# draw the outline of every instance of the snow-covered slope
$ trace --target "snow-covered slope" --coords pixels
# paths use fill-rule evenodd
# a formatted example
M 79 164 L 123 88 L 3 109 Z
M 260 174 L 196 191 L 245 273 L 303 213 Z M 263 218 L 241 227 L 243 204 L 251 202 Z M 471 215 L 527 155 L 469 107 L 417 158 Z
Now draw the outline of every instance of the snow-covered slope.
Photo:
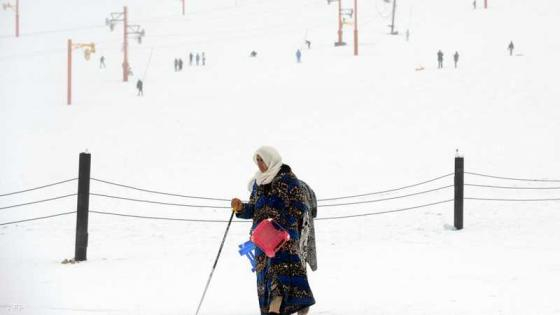
M 344 26 L 345 47 L 333 47 L 337 34 L 337 5 L 318 0 L 253 1 L 249 0 L 187 1 L 187 16 L 181 16 L 181 1 L 21 1 L 21 38 L 13 38 L 13 11 L 0 12 L 0 195 L 76 177 L 79 153 L 88 150 L 92 155 L 92 177 L 147 189 L 197 196 L 247 198 L 246 184 L 256 169 L 250 156 L 262 143 L 276 146 L 298 176 L 311 184 L 320 199 L 379 191 L 414 184 L 453 172 L 455 149 L 464 154 L 466 171 L 509 177 L 559 179 L 560 92 L 556 87 L 560 41 L 556 34 L 560 4 L 552 0 L 489 0 L 489 8 L 473 10 L 471 1 L 398 1 L 397 36 L 388 35 L 389 9 L 382 0 L 359 1 L 360 56 L 353 56 L 352 26 Z M 317 221 L 319 271 L 308 275 L 317 300 L 315 314 L 560 314 L 560 305 L 555 299 L 554 286 L 560 279 L 558 244 L 558 202 L 507 202 L 465 200 L 465 230 L 453 232 L 452 202 L 404 212 L 347 219 Z M 225 223 L 175 222 L 115 217 L 91 213 L 88 261 L 75 265 L 59 264 L 65 258 L 73 258 L 75 215 L 0 226 L 0 314 L 16 310 L 24 314 L 189 314 L 194 313 L 225 229 Z M 237 245 L 247 240 L 247 223 L 233 223 L 201 314 L 257 314 L 255 284 L 246 259 L 237 255 Z M 90 210 L 162 217 L 227 220 L 229 210 L 165 206 L 91 196 Z M 453 199 L 451 188 L 402 199 L 319 209 L 319 218 L 386 211 Z M 112 32 L 103 23 L 110 13 L 120 11 L 127 4 L 131 22 L 147 30 L 142 45 L 130 40 L 130 61 L 134 74 L 128 83 L 122 82 L 122 23 Z M 77 205 L 74 197 L 22 207 L 0 209 L 0 223 L 73 211 Z M 93 193 L 173 203 L 225 206 L 229 203 L 160 196 L 92 181 Z M 559 190 L 513 190 L 466 187 L 466 197 L 534 199 L 560 199 Z M 35 191 L 0 197 L 0 207 L 76 193 L 76 181 Z M 95 42 L 97 51 L 87 62 L 79 49 L 73 53 L 73 105 L 66 106 L 66 40 L 82 43 Z M 392 197 L 453 185 L 453 178 L 448 176 L 420 187 L 339 202 L 350 202 Z M 467 174 L 465 183 L 506 186 L 556 187 L 559 183 L 505 181 Z M 180 73 L 173 70 L 174 57 L 187 61 L 189 52 L 206 54 L 207 66 L 187 66 Z M 437 70 L 436 51 L 445 52 L 445 69 Z M 136 79 L 144 80 L 144 97 L 136 97 Z M 453 52 L 461 54 L 457 70 L 452 67 Z M 517 45 L 512 57 L 505 48 L 511 40 Z M 302 64 L 296 63 L 295 50 L 303 49 Z M 99 56 L 105 56 L 107 69 L 99 69 Z M 252 49 L 258 52 L 258 58 L 247 57 Z M 343 7 L 350 8 L 353 2 L 344 0 Z M 312 42 L 311 50 L 305 47 L 305 39 Z M 408 43 L 403 33 L 411 31 Z

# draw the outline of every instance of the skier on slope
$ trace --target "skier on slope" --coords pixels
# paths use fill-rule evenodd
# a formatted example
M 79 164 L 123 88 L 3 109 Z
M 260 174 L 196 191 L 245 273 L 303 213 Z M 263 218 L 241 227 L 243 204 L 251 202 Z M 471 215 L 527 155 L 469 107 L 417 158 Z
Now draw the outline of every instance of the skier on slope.
M 138 91 L 137 96 L 143 96 L 143 84 L 142 80 L 138 79 L 136 86 Z
M 510 55 L 511 56 L 512 56 L 514 48 L 514 45 L 512 41 L 511 40 L 508 46 L 508 48 Z
M 249 184 L 251 194 L 249 202 L 243 204 L 239 198 L 232 199 L 231 204 L 233 210 L 238 218 L 249 219 L 253 220 L 251 231 L 263 220 L 272 219 L 290 233 L 290 238 L 278 251 L 275 256 L 271 258 L 267 256 L 257 247 L 255 252 L 257 279 L 257 289 L 261 314 L 276 314 L 287 315 L 295 313 L 302 315 L 307 314 L 310 306 L 316 304 L 307 279 L 306 270 L 299 254 L 299 241 L 304 214 L 309 211 L 306 201 L 306 191 L 289 166 L 283 163 L 279 154 L 274 148 L 265 146 L 256 151 L 253 158 L 259 169 Z

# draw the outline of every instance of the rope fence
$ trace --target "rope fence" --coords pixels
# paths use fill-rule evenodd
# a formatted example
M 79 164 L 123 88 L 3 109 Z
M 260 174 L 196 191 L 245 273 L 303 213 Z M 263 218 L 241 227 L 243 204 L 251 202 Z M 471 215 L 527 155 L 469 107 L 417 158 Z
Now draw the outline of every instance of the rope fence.
M 429 180 L 410 185 L 400 187 L 387 190 L 373 192 L 369 193 L 354 195 L 338 197 L 330 198 L 318 199 L 317 202 L 336 200 L 354 198 L 363 197 L 373 195 L 383 194 L 393 192 L 410 188 L 415 187 L 436 181 L 437 180 L 445 178 L 454 175 L 454 173 L 450 173 L 450 174 L 443 175 Z
M 55 197 L 46 199 L 19 204 L 2 207 L 0 207 L 0 210 L 4 210 L 6 209 L 19 207 L 28 205 L 42 203 L 51 201 L 56 200 L 62 199 L 78 195 L 74 193 L 75 194 L 71 194 Z
M 453 187 L 457 188 L 457 183 L 395 196 L 391 196 L 383 198 L 350 202 L 330 203 L 325 202 L 394 193 L 428 184 L 456 175 L 456 173 L 448 173 L 431 179 L 395 188 L 359 194 L 317 199 L 319 208 L 328 208 L 370 204 L 413 197 L 446 190 Z M 91 193 L 87 195 L 99 198 L 118 200 L 162 206 L 195 208 L 204 209 L 230 209 L 229 205 L 221 205 L 198 204 L 167 202 L 97 193 Z M 218 202 L 230 202 L 229 198 L 219 198 L 173 193 L 139 187 L 97 178 L 89 177 L 87 180 L 103 184 L 157 195 Z M 315 220 L 330 220 L 362 217 L 413 210 L 451 202 L 457 200 L 457 195 L 454 199 L 448 199 L 389 210 L 378 210 L 374 212 L 333 216 L 320 216 Z M 462 182 L 461 186 L 477 189 L 510 191 L 549 191 L 560 190 L 560 186 L 529 186 L 501 185 L 478 183 L 466 183 Z M 106 211 L 97 211 L 89 210 L 90 213 L 131 218 L 172 221 L 212 223 L 224 223 L 229 221 L 223 220 L 188 218 L 180 218 L 156 216 L 148 216 Z M 560 196 L 551 196 L 535 198 L 516 198 L 466 195 L 462 196 L 461 200 L 509 202 L 553 202 L 560 201 Z M 534 179 L 498 176 L 475 172 L 464 171 L 463 174 L 475 177 L 508 181 L 541 183 L 560 183 L 560 180 L 550 179 Z M 0 210 L 4 210 L 64 199 L 80 195 L 75 193 L 16 204 L 1 206 Z M 0 194 L 0 198 L 43 189 L 79 180 L 79 178 L 72 178 L 32 188 Z M 74 211 L 9 222 L 0 223 L 0 226 L 46 219 L 77 213 Z M 237 220 L 235 222 L 251 222 Z
M 341 216 L 327 217 L 316 218 L 315 220 L 323 220 L 344 219 L 362 217 L 377 215 L 392 213 L 399 212 L 408 211 L 416 209 L 423 208 L 439 204 L 448 203 L 454 201 L 454 198 L 449 200 L 440 201 L 436 202 L 410 207 L 398 209 L 390 210 L 375 212 L 367 213 L 352 215 Z
M 550 179 L 525 179 L 521 178 L 505 177 L 498 176 L 471 172 L 465 172 L 465 174 L 473 175 L 474 176 L 485 177 L 490 178 L 507 180 L 516 181 L 538 182 L 545 182 L 560 183 L 560 180 Z
M 69 182 L 74 181 L 79 179 L 77 178 L 73 178 L 71 179 L 70 179 L 53 183 L 37 187 L 19 191 L 8 193 L 0 194 L 0 197 L 4 197 L 6 196 L 19 194 L 36 190 L 44 189 L 45 188 L 54 186 Z
M 151 216 L 146 216 L 134 215 L 112 212 L 100 211 L 96 211 L 90 210 L 90 213 L 123 217 L 141 219 L 163 220 L 168 221 L 174 221 L 193 222 L 216 223 L 226 223 L 230 221 L 224 220 L 200 219 L 176 218 L 165 217 Z M 241 220 L 232 221 L 232 222 L 241 223 L 250 223 L 250 221 L 245 220 L 241 221 Z
M 548 198 L 526 199 L 511 199 L 501 198 L 503 199 L 495 198 L 486 198 L 468 197 L 463 198 L 466 200 L 491 201 L 495 201 L 510 202 L 535 202 L 556 201 L 560 201 L 560 198 Z
M 15 221 L 0 223 L 0 226 L 2 226 L 20 223 L 34 221 L 52 218 L 55 217 L 63 216 L 73 214 L 77 213 L 75 212 L 77 211 L 72 211 L 70 212 L 66 212 L 52 215 L 40 217 L 33 218 L 16 221 Z
M 148 200 L 137 199 L 124 197 L 116 196 L 101 194 L 94 193 L 90 193 L 91 196 L 103 197 L 106 198 L 122 200 L 137 202 L 153 204 L 182 207 L 203 208 L 224 209 L 228 209 L 231 207 L 227 206 L 222 206 L 200 205 L 185 204 L 175 203 L 171 203 L 163 202 Z
M 362 201 L 345 203 L 333 204 L 321 205 L 317 206 L 323 208 L 326 207 L 344 206 L 348 205 L 365 204 L 385 201 L 405 198 L 424 194 L 445 189 L 452 187 L 454 187 L 454 185 L 447 185 L 449 186 L 445 186 L 433 189 L 409 194 L 400 196 L 386 198 L 371 200 Z
M 391 213 L 408 211 L 412 210 L 450 202 L 455 201 L 451 199 L 410 207 L 390 210 L 371 212 L 353 215 L 340 216 L 320 217 L 313 219 L 316 221 L 320 221 L 338 219 L 344 219 L 377 215 Z M 90 213 L 93 213 L 105 215 L 109 215 L 133 218 L 144 219 L 166 220 L 171 221 L 201 222 L 214 223 L 226 223 L 230 221 L 224 220 L 196 219 L 176 218 L 133 215 L 111 212 L 96 211 L 90 210 Z M 234 223 L 252 223 L 252 221 L 246 220 L 235 220 Z
M 181 194 L 164 192 L 135 187 L 133 186 L 121 184 L 105 180 L 98 179 L 92 177 L 91 180 L 94 181 L 111 185 L 126 188 L 135 190 L 145 192 L 162 195 L 176 197 L 181 197 L 186 198 L 206 200 L 217 201 L 225 201 L 229 202 L 230 200 L 231 199 L 217 198 L 206 197 L 186 195 Z
M 230 205 L 224 206 L 201 204 L 176 203 L 133 198 L 120 196 L 96 193 L 89 193 L 89 195 L 98 198 L 103 198 L 127 201 L 150 204 L 161 206 L 182 207 L 206 209 L 229 209 Z M 97 178 L 90 177 L 91 181 L 132 190 L 164 196 L 222 202 L 230 202 L 230 199 L 222 198 L 216 198 L 173 193 L 150 189 L 142 188 Z M 112 211 L 97 211 L 89 210 L 89 213 L 112 216 L 132 218 L 171 221 L 211 223 L 224 223 L 228 221 L 222 220 L 185 218 L 181 218 L 127 214 Z M 403 195 L 377 199 L 344 203 L 324 204 L 319 205 L 320 208 L 336 207 L 368 204 L 417 196 L 446 189 L 453 187 L 453 184 Z M 391 193 L 424 185 L 453 175 L 453 173 L 436 177 L 429 180 L 423 181 L 410 185 L 368 193 L 329 198 L 317 199 L 322 202 L 347 199 L 368 196 Z M 355 215 L 335 216 L 330 216 L 316 218 L 316 220 L 324 220 L 343 219 L 399 212 L 427 207 L 433 205 L 450 202 L 450 200 L 441 201 L 404 208 L 389 210 L 363 213 Z M 0 210 L 25 206 L 45 202 L 77 196 L 77 193 L 66 195 L 35 201 L 1 207 Z M 77 212 L 67 212 L 60 214 L 9 222 L 1 223 L 0 225 L 6 225 L 52 218 Z M 30 189 L 19 191 L 26 192 L 52 186 L 79 179 L 78 178 L 63 181 Z M 243 220 L 236 220 L 235 222 L 247 223 L 251 221 Z
M 556 190 L 560 189 L 560 187 L 526 187 L 506 186 L 485 185 L 475 184 L 464 184 L 464 186 L 478 187 L 487 188 L 502 189 L 523 190 Z

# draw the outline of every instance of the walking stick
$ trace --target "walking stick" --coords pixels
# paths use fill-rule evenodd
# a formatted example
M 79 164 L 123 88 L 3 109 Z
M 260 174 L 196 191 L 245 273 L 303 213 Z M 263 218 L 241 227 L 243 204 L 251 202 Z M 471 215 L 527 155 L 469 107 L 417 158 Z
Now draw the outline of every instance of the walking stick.
M 228 224 L 223 237 L 219 250 L 207 282 L 202 296 L 195 314 L 198 315 L 200 309 L 206 294 L 208 288 L 212 277 L 214 272 L 220 255 L 225 242 L 226 237 L 228 232 L 235 212 L 233 210 L 232 213 L 229 219 Z

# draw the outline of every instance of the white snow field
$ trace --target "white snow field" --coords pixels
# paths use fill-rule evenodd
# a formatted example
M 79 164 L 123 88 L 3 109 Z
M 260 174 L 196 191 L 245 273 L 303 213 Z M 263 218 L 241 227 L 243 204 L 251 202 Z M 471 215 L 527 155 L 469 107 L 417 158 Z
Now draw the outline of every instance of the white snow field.
M 20 0 L 21 37 L 14 38 L 15 13 L 10 9 L 0 11 L 0 314 L 195 314 L 227 225 L 230 197 L 248 198 L 247 183 L 257 169 L 250 158 L 260 145 L 274 145 L 299 178 L 309 183 L 320 199 L 403 189 L 353 198 L 321 201 L 316 225 L 319 270 L 307 274 L 317 302 L 310 314 L 341 315 L 560 314 L 559 285 L 560 279 L 560 91 L 558 84 L 560 44 L 560 2 L 555 0 L 488 0 L 488 10 L 480 0 L 475 11 L 470 0 L 399 0 L 397 8 L 396 35 L 388 35 L 391 4 L 380 0 L 359 0 L 359 56 L 353 56 L 352 25 L 344 25 L 345 47 L 333 47 L 337 37 L 337 4 L 321 0 L 187 0 L 187 15 L 181 16 L 181 0 L 86 1 Z M 246 258 L 238 255 L 238 245 L 247 240 L 250 224 L 233 221 L 200 314 L 248 315 L 259 313 L 254 275 Z M 73 265 L 60 262 L 74 257 L 76 213 L 20 223 L 13 222 L 76 211 L 77 180 L 26 192 L 20 191 L 78 177 L 78 153 L 91 152 L 92 178 L 154 191 L 225 199 L 217 201 L 156 194 L 91 180 L 90 211 L 132 215 L 222 222 L 172 221 L 89 213 L 88 260 Z M 147 33 L 140 45 L 132 37 L 128 46 L 133 77 L 122 83 L 122 22 L 111 33 L 104 20 L 127 5 L 130 23 L 140 25 Z M 465 186 L 464 230 L 453 229 L 453 184 L 454 160 L 457 148 L 465 160 L 465 184 L 486 186 Z M 87 62 L 81 48 L 73 51 L 73 97 L 71 106 L 66 105 L 67 39 L 77 43 L 96 43 L 96 51 Z M 206 53 L 206 66 L 188 66 L 188 53 Z M 181 204 L 177 206 L 110 198 L 99 195 Z M 436 51 L 444 51 L 444 69 L 437 69 Z M 184 71 L 174 72 L 173 59 L 184 59 Z M 144 80 L 144 96 L 135 95 L 138 78 Z M 69 195 L 60 199 L 14 207 L 21 204 Z M 457 69 L 453 68 L 453 52 L 461 54 Z M 296 63 L 295 50 L 302 49 L 302 63 Z M 516 45 L 512 57 L 506 49 L 511 40 Z M 105 55 L 107 67 L 100 70 L 99 57 Z M 325 205 L 386 199 L 350 205 Z M 351 9 L 353 1 L 343 0 L 342 7 Z M 257 58 L 248 58 L 252 50 L 259 52 Z

